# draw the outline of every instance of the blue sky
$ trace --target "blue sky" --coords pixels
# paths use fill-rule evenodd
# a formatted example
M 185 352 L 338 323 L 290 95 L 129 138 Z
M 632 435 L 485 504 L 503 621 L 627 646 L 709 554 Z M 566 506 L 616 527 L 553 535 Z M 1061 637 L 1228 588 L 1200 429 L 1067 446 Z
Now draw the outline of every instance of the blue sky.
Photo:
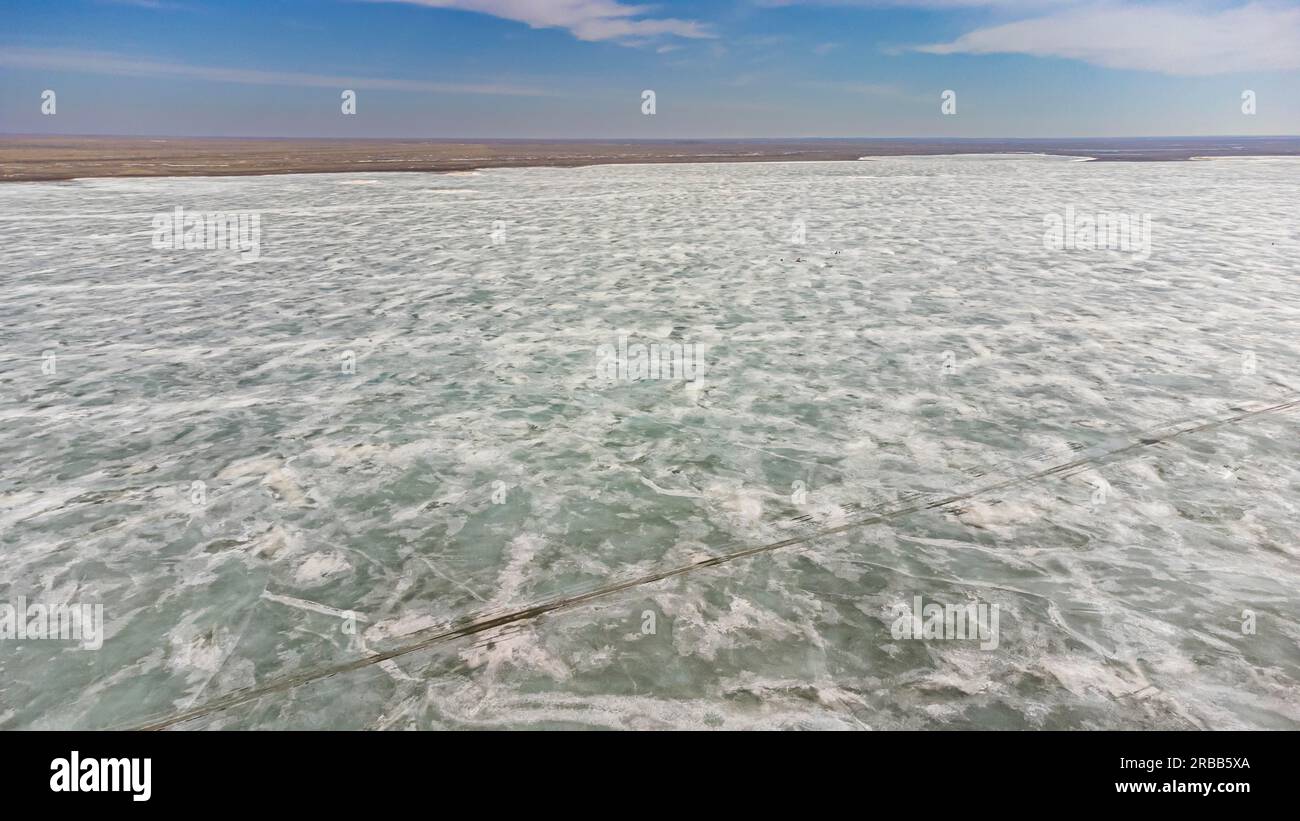
M 680 137 L 926 136 L 998 137 L 1300 134 L 1300 2 L 1073 2 L 1069 0 L 727 0 L 638 4 L 616 0 L 87 0 L 2 0 L 0 9 L 0 131 L 12 133 L 262 136 L 641 138 Z M 357 114 L 345 117 L 339 108 L 342 89 L 357 91 Z M 55 115 L 41 114 L 41 94 L 47 88 L 57 93 Z M 941 113 L 941 94 L 956 91 L 956 115 Z M 640 111 L 645 88 L 657 94 L 653 117 Z M 1242 114 L 1242 92 L 1255 93 L 1256 114 Z

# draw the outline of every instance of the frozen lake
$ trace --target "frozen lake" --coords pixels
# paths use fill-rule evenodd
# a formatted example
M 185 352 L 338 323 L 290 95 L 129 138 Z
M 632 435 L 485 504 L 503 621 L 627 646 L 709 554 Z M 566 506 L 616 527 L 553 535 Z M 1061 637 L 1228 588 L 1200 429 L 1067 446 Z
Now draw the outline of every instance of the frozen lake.
M 0 603 L 103 604 L 100 649 L 62 640 L 0 639 L 0 728 L 200 727 L 255 728 L 1300 728 L 1300 411 L 1286 403 L 1300 398 L 1300 160 L 1256 159 L 1128 165 L 1033 156 L 966 156 L 796 164 L 638 165 L 468 173 L 99 180 L 0 186 Z M 256 215 L 255 252 L 159 247 L 157 218 L 178 209 Z M 980 614 L 976 635 L 929 634 L 926 603 Z M 1124 233 L 1093 242 L 1087 218 L 1126 214 Z

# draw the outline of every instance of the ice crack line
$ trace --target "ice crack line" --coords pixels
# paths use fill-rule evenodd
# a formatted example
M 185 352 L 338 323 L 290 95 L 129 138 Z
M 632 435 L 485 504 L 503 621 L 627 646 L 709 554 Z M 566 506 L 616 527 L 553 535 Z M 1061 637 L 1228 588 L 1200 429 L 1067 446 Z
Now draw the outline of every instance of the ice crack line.
M 392 660 L 433 646 L 507 625 L 531 620 L 550 613 L 569 609 L 628 590 L 697 571 L 875 524 L 899 519 L 920 511 L 940 508 L 993 492 L 1071 473 L 1083 467 L 1099 465 L 1164 443 L 1179 437 L 1236 424 L 1259 416 L 1283 414 L 1300 409 L 1300 396 L 1281 403 L 1138 437 L 1129 444 L 1021 476 L 989 484 L 970 491 L 926 502 L 918 502 L 861 518 L 850 522 L 761 545 L 736 550 L 705 559 L 609 584 L 584 593 L 557 598 L 525 608 L 478 618 L 388 650 L 336 665 L 284 676 L 257 687 L 234 691 L 198 706 L 149 721 L 132 729 L 160 730 L 248 703 L 264 696 Z

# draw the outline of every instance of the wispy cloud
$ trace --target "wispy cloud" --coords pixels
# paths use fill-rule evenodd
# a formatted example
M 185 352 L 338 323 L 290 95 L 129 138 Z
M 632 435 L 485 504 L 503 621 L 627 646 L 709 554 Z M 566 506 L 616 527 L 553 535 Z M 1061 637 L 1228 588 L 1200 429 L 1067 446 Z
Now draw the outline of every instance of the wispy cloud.
M 833 86 L 841 90 L 852 93 L 876 96 L 903 96 L 904 92 L 896 85 L 881 83 L 855 83 L 850 82 L 837 84 Z
M 254 85 L 371 89 L 421 92 L 545 97 L 562 95 L 554 90 L 494 83 L 454 83 L 307 73 L 192 65 L 144 59 L 110 53 L 61 49 L 7 47 L 0 51 L 0 67 L 62 71 L 118 76 L 172 78 Z
M 1011 53 L 1074 59 L 1109 68 L 1141 70 L 1188 76 L 1254 71 L 1294 70 L 1300 68 L 1300 7 L 1258 2 L 1229 8 L 1212 8 L 1201 5 L 1105 5 L 1073 6 L 1049 15 L 978 29 L 949 42 L 920 46 L 916 50 L 933 54 L 980 54 Z
M 840 93 L 870 96 L 897 97 L 902 98 L 912 96 L 895 84 L 845 81 L 808 81 L 801 84 L 807 88 L 831 90 Z
M 625 5 L 614 0 L 370 0 L 374 2 L 389 2 L 481 13 L 526 24 L 533 28 L 562 28 L 582 41 L 642 41 L 647 38 L 668 36 L 699 39 L 715 37 L 705 25 L 697 21 L 648 16 L 654 7 L 641 5 Z
M 127 6 L 152 10 L 177 10 L 189 8 L 181 4 L 169 2 L 165 0 L 97 0 L 100 4 L 110 5 Z
M 894 8 L 952 9 L 975 8 L 1022 8 L 1061 6 L 1077 0 L 755 0 L 756 5 L 764 7 L 784 7 L 801 5 L 835 7 Z

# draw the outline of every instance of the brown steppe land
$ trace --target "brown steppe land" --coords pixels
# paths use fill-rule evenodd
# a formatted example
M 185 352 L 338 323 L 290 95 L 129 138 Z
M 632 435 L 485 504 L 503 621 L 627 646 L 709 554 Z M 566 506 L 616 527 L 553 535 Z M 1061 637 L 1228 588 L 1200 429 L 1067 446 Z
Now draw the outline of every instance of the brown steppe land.
M 1083 157 L 1104 161 L 1173 161 L 1204 157 L 1271 155 L 1300 156 L 1300 137 L 1146 138 L 1118 139 L 919 139 L 661 140 L 535 140 L 305 139 L 75 136 L 0 136 L 0 181 L 51 181 L 93 177 L 219 176 L 343 172 L 440 172 L 487 168 L 535 166 L 573 167 L 598 164 L 856 160 L 862 157 L 986 153 L 1038 153 Z

